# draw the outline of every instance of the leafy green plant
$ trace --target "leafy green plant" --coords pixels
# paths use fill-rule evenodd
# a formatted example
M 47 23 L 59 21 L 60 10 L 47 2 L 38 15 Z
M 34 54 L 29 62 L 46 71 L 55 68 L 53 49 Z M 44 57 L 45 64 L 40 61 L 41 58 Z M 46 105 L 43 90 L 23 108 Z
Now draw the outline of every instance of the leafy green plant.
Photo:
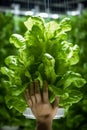
M 68 18 L 63 19 L 60 23 L 56 23 L 55 21 L 46 22 L 42 19 L 39 17 L 29 17 L 24 23 L 27 29 L 26 33 L 23 36 L 19 34 L 12 34 L 10 38 L 10 43 L 14 45 L 17 49 L 18 53 L 17 55 L 11 55 L 6 58 L 5 61 L 6 66 L 2 67 L 1 66 L 1 70 L 2 74 L 6 75 L 4 81 L 3 79 L 3 83 L 6 88 L 7 94 L 5 99 L 7 104 L 10 109 L 14 108 L 19 111 L 22 112 L 26 109 L 27 105 L 24 96 L 24 92 L 25 90 L 33 80 L 37 80 L 37 78 L 40 82 L 41 88 L 42 90 L 43 80 L 47 80 L 48 81 L 49 89 L 50 102 L 53 102 L 55 97 L 57 95 L 61 97 L 60 103 L 60 107 L 64 107 L 67 110 L 73 103 L 77 103 L 81 100 L 83 96 L 80 90 L 80 89 L 86 82 L 84 78 L 78 73 L 72 71 L 72 66 L 73 66 L 79 62 L 79 55 L 78 57 L 79 48 L 77 45 L 73 45 L 73 44 L 67 41 L 67 32 L 71 30 L 70 19 Z

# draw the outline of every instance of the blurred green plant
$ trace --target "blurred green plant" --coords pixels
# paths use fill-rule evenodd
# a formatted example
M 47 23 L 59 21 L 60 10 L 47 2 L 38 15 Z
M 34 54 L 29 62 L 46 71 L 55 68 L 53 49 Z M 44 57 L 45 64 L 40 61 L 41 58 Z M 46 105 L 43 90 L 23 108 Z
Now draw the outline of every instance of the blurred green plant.
M 73 44 L 74 43 L 75 43 L 79 45 L 80 49 L 79 56 L 80 56 L 80 60 L 78 64 L 77 64 L 75 69 L 83 75 L 86 80 L 87 80 L 87 10 L 84 10 L 82 14 L 83 15 L 77 16 L 75 16 L 71 17 L 71 21 L 73 21 L 71 23 L 72 29 L 69 35 L 70 42 L 71 40 Z

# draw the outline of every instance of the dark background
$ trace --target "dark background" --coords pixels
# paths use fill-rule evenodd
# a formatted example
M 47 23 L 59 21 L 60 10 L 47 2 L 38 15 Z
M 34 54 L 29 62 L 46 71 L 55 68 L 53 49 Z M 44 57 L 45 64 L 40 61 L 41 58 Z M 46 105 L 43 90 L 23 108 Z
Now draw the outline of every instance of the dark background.
M 18 4 L 20 4 L 20 8 L 24 10 L 25 8 L 26 10 L 30 9 L 30 10 L 36 7 L 37 6 L 38 6 L 40 11 L 44 11 L 49 8 L 51 9 L 49 10 L 53 13 L 65 13 L 66 10 L 73 11 L 71 10 L 75 10 L 79 7 L 78 6 L 79 3 L 83 5 L 82 6 L 84 9 L 87 8 L 87 0 L 0 0 L 0 6 L 8 7 L 12 7 L 11 6 L 13 3 Z

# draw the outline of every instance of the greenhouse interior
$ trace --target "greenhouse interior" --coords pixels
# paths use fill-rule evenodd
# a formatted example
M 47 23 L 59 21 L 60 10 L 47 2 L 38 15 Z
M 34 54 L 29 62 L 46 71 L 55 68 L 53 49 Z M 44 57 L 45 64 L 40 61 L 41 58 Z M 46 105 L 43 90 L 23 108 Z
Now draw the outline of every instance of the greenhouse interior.
M 0 0 L 0 130 L 78 130 L 87 130 L 87 0 Z

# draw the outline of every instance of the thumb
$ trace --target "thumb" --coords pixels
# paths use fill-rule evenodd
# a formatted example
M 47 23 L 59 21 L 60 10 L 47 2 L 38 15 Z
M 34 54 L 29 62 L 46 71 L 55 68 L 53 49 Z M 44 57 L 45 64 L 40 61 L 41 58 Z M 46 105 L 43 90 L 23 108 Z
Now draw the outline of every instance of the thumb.
M 52 105 L 53 109 L 57 108 L 59 105 L 59 101 L 60 97 L 58 96 L 56 97 L 55 98 L 55 99 Z

